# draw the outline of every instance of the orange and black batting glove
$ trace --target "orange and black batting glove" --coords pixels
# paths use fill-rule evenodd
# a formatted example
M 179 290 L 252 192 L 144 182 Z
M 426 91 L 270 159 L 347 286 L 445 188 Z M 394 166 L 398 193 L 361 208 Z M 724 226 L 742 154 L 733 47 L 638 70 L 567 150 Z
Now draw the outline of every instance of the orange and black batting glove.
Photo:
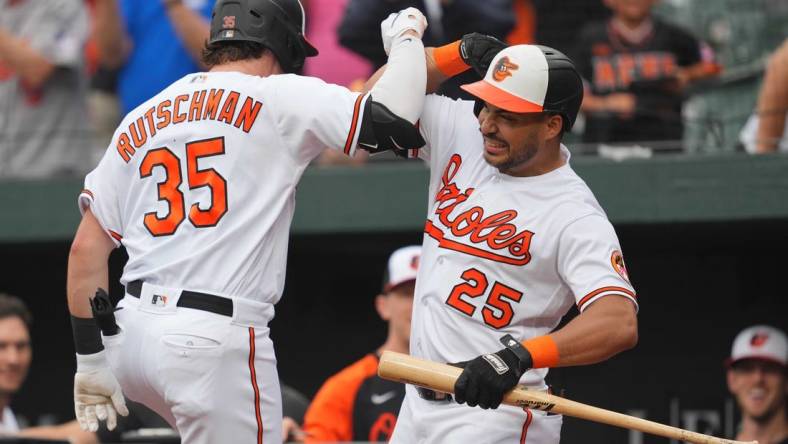
M 506 347 L 494 353 L 481 355 L 469 361 L 450 364 L 464 369 L 455 383 L 454 390 L 455 398 L 458 403 L 467 403 L 470 407 L 478 406 L 484 409 L 496 409 L 502 401 L 505 394 L 515 386 L 524 372 L 533 366 L 533 362 L 530 352 L 510 335 L 506 335 L 500 340 Z
M 485 76 L 487 69 L 495 55 L 508 45 L 492 36 L 477 33 L 465 34 L 461 39 L 434 49 L 433 56 L 437 69 L 447 77 L 453 77 L 472 67 L 481 79 Z
M 478 33 L 471 33 L 463 36 L 460 41 L 460 55 L 465 63 L 474 69 L 480 78 L 484 78 L 489 66 L 496 55 L 508 45 L 494 37 Z

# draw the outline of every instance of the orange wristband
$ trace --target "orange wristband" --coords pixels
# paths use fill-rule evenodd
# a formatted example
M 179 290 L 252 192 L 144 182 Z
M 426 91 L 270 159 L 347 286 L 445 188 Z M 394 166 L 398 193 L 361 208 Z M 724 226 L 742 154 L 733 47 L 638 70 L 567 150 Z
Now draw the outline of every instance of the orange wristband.
M 436 66 L 440 72 L 448 77 L 452 77 L 467 70 L 469 67 L 463 60 L 460 54 L 460 39 L 454 42 L 434 49 L 433 52 L 433 56 Z
M 531 354 L 533 361 L 533 368 L 549 368 L 554 367 L 558 364 L 559 358 L 559 354 L 557 346 L 551 336 L 547 335 L 534 338 L 522 342 L 522 344 Z

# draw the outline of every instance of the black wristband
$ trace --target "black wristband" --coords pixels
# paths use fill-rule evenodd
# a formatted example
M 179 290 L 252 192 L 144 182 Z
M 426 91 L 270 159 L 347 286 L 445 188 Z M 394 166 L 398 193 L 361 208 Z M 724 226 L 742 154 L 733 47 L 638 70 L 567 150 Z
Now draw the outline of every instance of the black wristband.
M 77 354 L 85 355 L 97 353 L 104 349 L 99 328 L 94 318 L 82 318 L 71 316 L 72 331 L 74 340 L 75 347 Z
M 516 355 L 520 362 L 520 370 L 523 372 L 533 367 L 533 360 L 529 351 L 518 341 L 508 334 L 500 338 L 500 342 L 508 349 Z

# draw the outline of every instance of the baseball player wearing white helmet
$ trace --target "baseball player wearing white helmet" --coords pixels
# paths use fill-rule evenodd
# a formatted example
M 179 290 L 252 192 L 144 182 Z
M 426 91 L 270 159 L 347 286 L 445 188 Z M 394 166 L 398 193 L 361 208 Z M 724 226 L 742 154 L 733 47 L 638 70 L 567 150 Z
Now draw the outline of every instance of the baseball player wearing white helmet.
M 283 290 L 288 233 L 294 209 L 295 186 L 308 163 L 325 149 L 337 149 L 351 156 L 358 146 L 371 151 L 420 147 L 423 143 L 414 125 L 422 106 L 426 74 L 421 38 L 427 22 L 417 10 L 406 10 L 382 23 L 383 29 L 391 41 L 390 72 L 366 95 L 293 74 L 317 51 L 304 37 L 304 12 L 299 0 L 219 0 L 214 7 L 210 40 L 203 57 L 210 71 L 187 75 L 125 116 L 99 165 L 87 177 L 78 203 L 84 215 L 75 237 L 69 259 L 67 294 L 76 344 L 75 409 L 82 428 L 96 430 L 101 419 L 113 428 L 117 413 L 126 414 L 122 393 L 162 414 L 187 443 L 281 443 L 281 400 L 273 346 L 267 326 Z M 103 290 L 107 288 L 107 260 L 112 249 L 123 245 L 129 255 L 121 280 L 126 289 L 113 322 L 111 303 Z
M 433 88 L 439 81 L 473 66 L 485 78 L 463 88 L 478 98 L 475 102 L 428 95 L 418 124 L 427 146 L 414 153 L 430 166 L 429 205 L 423 243 L 423 253 L 415 291 L 410 351 L 413 355 L 434 361 L 454 363 L 464 369 L 454 388 L 454 396 L 409 386 L 391 442 L 399 444 L 462 442 L 552 444 L 559 442 L 562 416 L 500 405 L 505 392 L 520 382 L 536 390 L 546 390 L 544 379 L 549 367 L 583 365 L 602 361 L 637 344 L 637 304 L 615 231 L 591 191 L 570 167 L 570 153 L 560 140 L 573 124 L 582 100 L 583 83 L 569 58 L 554 49 L 530 44 L 509 47 L 489 37 L 473 34 L 443 48 L 427 48 L 428 84 Z M 573 304 L 581 313 L 560 330 L 554 330 Z

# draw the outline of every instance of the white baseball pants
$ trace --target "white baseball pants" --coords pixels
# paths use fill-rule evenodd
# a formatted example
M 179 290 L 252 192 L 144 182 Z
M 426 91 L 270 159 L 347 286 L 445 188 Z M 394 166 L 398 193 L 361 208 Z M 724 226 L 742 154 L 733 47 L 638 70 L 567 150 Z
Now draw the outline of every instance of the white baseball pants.
M 281 443 L 282 406 L 274 351 L 267 323 L 273 316 L 273 306 L 235 299 L 233 317 L 176 306 L 180 291 L 146 284 L 139 299 L 128 295 L 120 302 L 116 317 L 121 333 L 103 339 L 112 369 L 127 397 L 147 406 L 162 416 L 179 432 L 182 442 L 192 444 L 211 444 L 232 442 L 242 444 Z M 161 295 L 167 295 L 163 304 Z

